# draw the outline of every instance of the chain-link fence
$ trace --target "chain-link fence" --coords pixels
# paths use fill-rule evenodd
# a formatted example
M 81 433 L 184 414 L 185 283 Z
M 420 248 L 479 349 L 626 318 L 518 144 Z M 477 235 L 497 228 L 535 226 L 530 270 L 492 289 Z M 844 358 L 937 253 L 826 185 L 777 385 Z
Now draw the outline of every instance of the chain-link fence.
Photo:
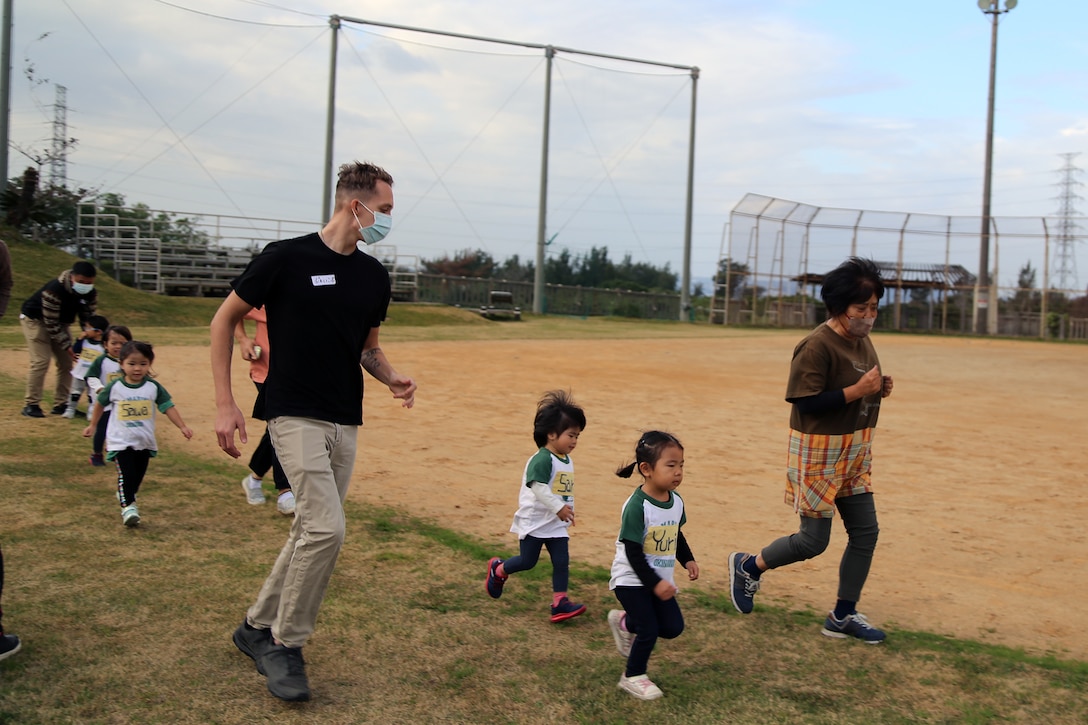
M 749 193 L 733 208 L 723 239 L 710 316 L 715 323 L 808 326 L 823 318 L 824 310 L 818 294 L 823 275 L 849 256 L 863 256 L 879 263 L 887 286 L 879 328 L 936 331 L 956 333 L 970 332 L 981 309 L 990 334 L 1085 339 L 1088 325 L 1088 297 L 1076 278 L 1076 254 L 1080 242 L 1067 233 L 1079 223 L 1042 217 L 992 217 L 990 227 L 990 286 L 978 287 L 981 218 L 822 207 Z

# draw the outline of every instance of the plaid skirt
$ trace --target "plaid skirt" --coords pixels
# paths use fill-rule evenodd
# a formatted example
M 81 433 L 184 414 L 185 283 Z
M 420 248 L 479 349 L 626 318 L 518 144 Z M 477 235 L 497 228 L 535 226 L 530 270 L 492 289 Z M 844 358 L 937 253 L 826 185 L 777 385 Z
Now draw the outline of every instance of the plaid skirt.
M 871 447 L 873 428 L 865 428 L 849 434 L 835 435 L 806 434 L 792 429 L 789 443 L 785 500 L 799 515 L 816 518 L 833 518 L 836 498 L 871 492 Z

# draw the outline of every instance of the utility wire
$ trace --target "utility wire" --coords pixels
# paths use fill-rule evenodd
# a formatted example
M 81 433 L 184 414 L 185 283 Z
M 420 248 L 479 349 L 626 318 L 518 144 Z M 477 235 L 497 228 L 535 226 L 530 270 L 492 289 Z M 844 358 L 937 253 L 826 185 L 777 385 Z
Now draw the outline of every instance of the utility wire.
M 170 117 L 170 121 L 174 121 L 203 97 L 223 79 L 233 71 L 245 57 L 261 44 L 270 31 L 269 29 L 259 38 L 216 78 L 201 91 L 194 95 L 192 99 Z M 138 151 L 161 131 L 161 126 L 138 143 L 130 147 L 124 155 L 117 159 L 105 172 L 114 173 L 117 168 Z M 148 164 L 132 172 L 121 181 L 126 180 Z M 167 150 L 173 147 L 177 144 L 172 144 Z M 191 131 L 186 136 L 191 135 L 193 131 Z
M 297 14 L 310 17 L 326 18 L 328 14 L 321 14 L 308 12 L 297 10 L 261 0 L 237 0 L 237 1 L 253 5 Z
M 321 35 L 316 36 L 290 56 L 286 57 L 281 63 L 273 68 L 256 82 L 198 125 L 187 132 L 184 136 L 178 137 L 174 144 L 169 145 L 158 154 L 122 178 L 117 184 L 122 183 L 135 175 L 178 145 L 224 113 L 250 93 L 259 87 L 272 76 L 303 52 L 320 39 Z
M 357 24 L 351 24 L 350 30 L 396 43 L 424 47 L 458 53 L 505 57 L 533 57 L 535 53 L 514 53 L 510 52 L 504 53 L 458 48 L 431 43 L 410 40 L 371 30 Z
M 665 113 L 685 88 L 685 86 L 680 86 L 670 99 L 669 98 L 645 128 L 616 159 L 610 169 L 605 162 L 594 140 L 587 123 L 575 98 L 569 84 L 565 82 L 564 87 L 574 106 L 575 110 L 600 161 L 605 174 L 589 193 L 583 195 L 583 200 L 571 214 L 567 221 L 562 224 L 558 231 L 562 231 L 581 210 L 592 196 L 606 181 L 610 182 L 617 199 L 629 223 L 643 253 L 648 258 L 647 254 L 637 230 L 625 206 L 612 177 L 612 173 L 619 165 L 638 145 Z M 566 80 L 557 64 L 557 68 L 561 77 Z
M 408 214 L 424 200 L 435 187 L 441 183 L 441 179 L 450 171 L 468 150 L 492 124 L 499 115 L 533 76 L 545 60 L 541 57 L 538 62 L 521 81 L 473 136 L 448 164 L 442 174 L 432 182 L 430 186 L 422 192 L 414 205 L 409 208 Z
M 383 89 L 361 56 L 357 48 L 345 36 L 345 42 L 355 55 L 360 64 L 388 105 L 390 109 L 429 168 L 448 195 L 451 201 L 479 243 L 487 247 L 480 234 L 451 191 L 442 180 L 441 176 L 403 118 L 399 113 L 392 101 Z
M 278 23 L 269 23 L 228 17 L 190 8 L 164 0 L 154 0 L 154 2 L 187 12 L 199 15 L 232 22 L 251 25 L 276 27 L 293 28 L 298 28 L 317 27 L 310 24 L 305 25 Z M 67 4 L 67 1 L 63 0 Z
M 176 133 L 165 118 L 93 32 L 71 6 L 67 0 L 61 0 L 76 19 L 83 27 L 104 53 L 111 61 L 140 97 L 155 114 L 166 128 L 178 138 L 178 143 L 186 150 L 197 165 L 238 212 L 241 216 L 246 217 L 244 212 L 225 189 L 191 149 L 185 144 L 183 139 Z

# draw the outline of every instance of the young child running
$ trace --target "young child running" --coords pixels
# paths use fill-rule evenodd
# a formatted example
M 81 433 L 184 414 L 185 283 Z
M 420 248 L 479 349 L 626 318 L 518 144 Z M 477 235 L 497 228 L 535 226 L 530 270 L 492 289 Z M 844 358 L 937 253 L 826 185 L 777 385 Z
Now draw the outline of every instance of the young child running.
M 89 367 L 85 376 L 86 383 L 95 399 L 107 384 L 123 376 L 119 359 L 122 347 L 133 339 L 131 332 L 125 325 L 112 325 L 107 328 L 104 336 L 105 342 L 105 353 L 97 358 Z M 108 405 L 97 419 L 97 425 L 92 442 L 92 453 L 89 459 L 92 466 L 105 466 L 104 450 L 107 426 L 112 408 Z
M 110 323 L 104 316 L 92 315 L 84 322 L 82 335 L 72 346 L 72 352 L 78 358 L 71 372 L 72 378 L 70 396 L 63 417 L 70 419 L 75 417 L 80 399 L 86 389 L 89 397 L 87 416 L 89 420 L 95 404 L 93 391 L 88 390 L 85 379 L 87 371 L 92 363 L 105 352 L 103 336 Z
M 115 407 L 107 428 L 107 458 L 116 462 L 118 473 L 118 494 L 123 524 L 131 528 L 141 523 L 136 501 L 136 497 L 147 469 L 150 458 L 158 454 L 155 433 L 156 409 L 164 414 L 181 432 L 186 439 L 191 439 L 194 432 L 184 423 L 167 390 L 150 376 L 150 367 L 154 360 L 153 347 L 147 342 L 133 341 L 125 344 L 121 349 L 120 360 L 123 376 L 108 383 L 97 397 L 101 407 L 111 403 Z M 82 434 L 86 437 L 92 436 L 98 420 L 92 420 Z M 98 418 L 100 408 L 96 407 L 93 417 Z
M 586 425 L 585 414 L 565 391 L 550 391 L 539 401 L 534 422 L 534 440 L 539 449 L 527 462 L 520 487 L 519 504 L 510 531 L 519 535 L 520 545 L 519 554 L 504 561 L 498 557 L 492 557 L 488 564 L 485 584 L 488 595 L 497 599 L 502 595 L 504 583 L 511 574 L 532 569 L 537 563 L 542 547 L 547 548 L 553 566 L 551 622 L 556 623 L 579 616 L 586 611 L 585 605 L 571 602 L 567 595 L 569 576 L 569 528 L 575 522 L 573 503 L 574 469 L 570 455 Z
M 640 700 L 655 700 L 664 694 L 647 676 L 648 660 L 659 636 L 670 640 L 680 635 L 684 628 L 684 620 L 675 596 L 674 567 L 676 560 L 686 569 L 690 580 L 698 579 L 699 568 L 681 530 L 687 519 L 683 500 L 674 492 L 683 479 L 684 448 L 672 434 L 652 430 L 641 437 L 635 449 L 635 462 L 616 471 L 617 476 L 629 478 L 636 469 L 644 481 L 624 503 L 609 586 L 625 611 L 611 610 L 607 617 L 618 651 L 627 658 L 626 668 L 617 686 Z

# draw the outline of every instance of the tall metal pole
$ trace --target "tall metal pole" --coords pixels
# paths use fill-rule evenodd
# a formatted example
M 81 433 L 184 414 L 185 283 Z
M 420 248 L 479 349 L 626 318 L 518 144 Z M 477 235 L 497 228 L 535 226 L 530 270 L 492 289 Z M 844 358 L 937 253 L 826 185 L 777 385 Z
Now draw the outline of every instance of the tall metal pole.
M 1006 0 L 1006 10 L 998 9 L 998 0 L 979 0 L 979 7 L 984 13 L 992 16 L 991 47 L 989 75 L 983 192 L 978 281 L 975 310 L 976 314 L 975 330 L 977 334 L 990 334 L 988 322 L 990 316 L 988 312 L 989 305 L 996 305 L 997 301 L 992 293 L 989 267 L 993 142 L 998 20 L 1000 14 L 1014 8 L 1017 4 L 1016 0 Z
M 691 258 L 694 172 L 695 156 L 695 145 L 697 82 L 699 77 L 699 68 L 694 66 L 691 70 L 692 86 L 687 178 L 683 264 L 681 279 L 680 308 L 679 314 L 681 322 L 688 318 L 690 310 Z
M 336 81 L 338 46 L 338 36 L 341 22 L 339 16 L 333 15 L 329 19 L 329 24 L 332 31 L 330 57 L 325 150 L 323 198 L 320 218 L 326 223 L 331 217 L 332 213 L 333 142 L 334 136 Z
M 8 163 L 10 107 L 11 44 L 13 0 L 3 0 L 0 35 L 2 35 L 0 51 L 0 175 L 0 181 L 5 188 L 9 179 L 8 170 Z
M 548 183 L 551 89 L 552 68 L 555 49 L 548 45 L 545 49 L 546 61 L 546 72 L 544 102 L 541 169 L 536 255 L 534 277 L 533 312 L 538 315 L 544 313 L 546 227 L 547 217 Z

